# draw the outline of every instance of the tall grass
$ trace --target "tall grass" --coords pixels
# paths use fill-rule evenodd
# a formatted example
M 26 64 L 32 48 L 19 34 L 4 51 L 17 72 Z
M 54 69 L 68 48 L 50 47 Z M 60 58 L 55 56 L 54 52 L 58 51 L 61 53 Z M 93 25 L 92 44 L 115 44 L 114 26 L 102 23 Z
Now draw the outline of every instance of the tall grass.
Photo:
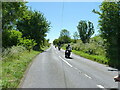
M 7 61 L 8 61 L 12 60 L 16 58 L 19 59 L 20 54 L 21 54 L 25 51 L 27 51 L 25 47 L 21 46 L 13 46 L 13 47 L 5 49 L 3 47 L 2 56 L 2 60 Z
M 2 81 L 1 80 L 0 82 L 2 82 L 2 89 L 3 88 L 15 88 L 19 85 L 20 81 L 23 76 L 26 69 L 28 65 L 32 60 L 34 56 L 35 56 L 39 53 L 41 53 L 37 51 L 33 51 L 33 50 L 30 52 L 25 48 L 21 46 L 13 46 L 12 48 L 4 49 L 2 55 L 3 59 L 2 57 L 2 74 L 1 78 L 2 76 Z

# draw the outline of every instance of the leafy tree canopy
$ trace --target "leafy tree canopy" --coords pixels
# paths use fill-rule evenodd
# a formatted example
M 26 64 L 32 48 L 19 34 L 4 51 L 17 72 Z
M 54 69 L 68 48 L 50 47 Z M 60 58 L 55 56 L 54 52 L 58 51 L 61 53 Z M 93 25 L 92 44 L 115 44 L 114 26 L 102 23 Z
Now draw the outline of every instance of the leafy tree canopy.
M 61 30 L 59 39 L 61 43 L 70 43 L 71 42 L 70 33 L 68 30 L 64 29 L 62 30 Z
M 46 19 L 43 14 L 37 11 L 28 11 L 27 14 L 27 16 L 21 20 L 19 21 L 18 21 L 17 25 L 17 29 L 23 33 L 23 37 L 25 37 L 29 39 L 34 39 L 36 42 L 38 46 L 38 47 L 43 44 L 45 39 L 44 38 L 46 37 L 46 33 L 48 32 L 50 28 L 50 24 Z
M 120 27 L 120 1 L 118 0 L 114 1 L 116 2 L 111 2 L 111 0 L 107 0 L 107 2 L 103 2 L 100 6 L 100 11 L 102 12 L 99 12 L 94 9 L 93 12 L 99 14 L 100 16 L 100 18 L 99 23 L 101 36 L 105 39 L 106 39 L 105 43 L 107 44 L 107 48 L 106 46 L 107 51 L 107 55 L 110 60 L 109 63 L 109 65 L 116 67 L 118 67 L 120 70 L 119 64 L 120 66 L 120 54 L 119 56 L 120 50 L 120 44 L 119 46 L 120 38 L 120 29 L 119 31 Z
M 94 34 L 94 27 L 92 22 L 88 21 L 88 22 L 84 20 L 81 20 L 78 25 L 77 27 L 78 29 L 79 35 L 83 43 L 85 43 L 89 42 L 90 37 Z
M 23 17 L 26 10 L 27 10 L 27 6 L 25 4 L 27 3 L 23 2 L 2 2 L 2 28 L 3 30 L 8 29 L 12 29 L 15 24 L 17 20 Z

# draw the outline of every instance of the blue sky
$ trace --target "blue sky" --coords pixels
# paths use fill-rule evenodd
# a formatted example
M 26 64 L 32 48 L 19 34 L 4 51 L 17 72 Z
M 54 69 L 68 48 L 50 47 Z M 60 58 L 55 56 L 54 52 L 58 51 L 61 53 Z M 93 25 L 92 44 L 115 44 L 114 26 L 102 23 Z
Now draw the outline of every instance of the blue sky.
M 34 10 L 36 10 L 42 12 L 48 21 L 51 22 L 51 28 L 46 38 L 51 40 L 49 41 L 51 42 L 55 39 L 59 37 L 60 33 L 60 31 L 63 29 L 67 29 L 70 33 L 72 38 L 74 32 L 77 31 L 77 26 L 79 21 L 82 20 L 88 20 L 92 22 L 93 22 L 95 31 L 95 34 L 99 33 L 98 32 L 98 28 L 99 30 L 98 25 L 99 15 L 96 14 L 91 11 L 94 9 L 95 9 L 99 11 L 99 5 L 102 3 L 100 2 L 31 2 L 27 3 L 27 6 L 29 6 Z

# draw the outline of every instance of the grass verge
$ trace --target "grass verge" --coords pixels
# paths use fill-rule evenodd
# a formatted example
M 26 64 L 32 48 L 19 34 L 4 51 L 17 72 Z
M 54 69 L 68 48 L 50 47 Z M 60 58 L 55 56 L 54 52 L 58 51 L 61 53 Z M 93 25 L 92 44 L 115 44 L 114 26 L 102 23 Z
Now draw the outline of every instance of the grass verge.
M 41 50 L 41 52 L 37 51 L 33 51 L 33 50 L 30 52 L 26 50 L 25 51 L 19 54 L 20 55 L 15 58 L 11 57 L 8 58 L 10 59 L 5 60 L 5 58 L 2 62 L 2 88 L 17 88 L 26 70 L 28 66 L 35 56 L 42 52 Z M 44 47 L 44 49 L 42 50 L 48 49 Z
M 108 61 L 106 57 L 97 55 L 90 55 L 81 51 L 72 50 L 72 52 L 76 54 L 77 55 L 81 56 L 94 61 L 104 64 L 108 64 Z

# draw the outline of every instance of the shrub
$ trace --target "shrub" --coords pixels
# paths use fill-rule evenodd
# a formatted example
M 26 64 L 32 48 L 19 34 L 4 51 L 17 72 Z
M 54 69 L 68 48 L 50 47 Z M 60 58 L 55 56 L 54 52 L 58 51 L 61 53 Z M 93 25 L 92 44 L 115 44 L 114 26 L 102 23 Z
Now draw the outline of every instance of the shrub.
M 28 50 L 30 51 L 32 48 L 33 50 L 33 48 L 37 43 L 32 39 L 20 38 L 19 41 L 18 45 L 22 45 L 23 46 Z
M 6 48 L 9 47 L 13 46 L 14 44 L 16 46 L 19 41 L 19 37 L 20 39 L 22 37 L 22 33 L 20 31 L 12 30 L 4 30 L 2 33 L 2 46 Z
M 82 41 L 81 40 L 77 40 L 77 43 L 73 44 L 72 43 L 73 50 L 82 51 L 91 55 L 101 55 L 105 56 L 106 52 L 105 47 L 106 45 L 104 43 L 104 38 L 103 40 L 100 36 L 96 36 L 92 38 L 91 38 L 89 43 L 84 43 L 86 44 L 82 43 Z

